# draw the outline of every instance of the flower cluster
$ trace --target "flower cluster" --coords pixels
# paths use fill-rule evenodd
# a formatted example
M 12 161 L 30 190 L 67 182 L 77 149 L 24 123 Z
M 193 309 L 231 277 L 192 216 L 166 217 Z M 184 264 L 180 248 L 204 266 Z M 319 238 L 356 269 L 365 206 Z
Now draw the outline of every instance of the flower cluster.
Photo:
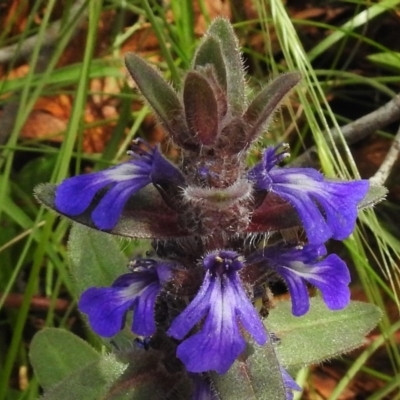
M 327 255 L 324 243 L 331 238 L 341 240 L 349 236 L 355 227 L 358 203 L 365 197 L 369 186 L 367 180 L 341 181 L 328 179 L 315 169 L 282 167 L 280 162 L 289 155 L 286 144 L 267 148 L 258 163 L 250 169 L 245 165 L 248 151 L 265 129 L 271 116 L 284 97 L 301 79 L 296 73 L 282 75 L 262 91 L 246 106 L 243 69 L 237 42 L 230 24 L 218 18 L 211 26 L 195 55 L 192 69 L 184 79 L 182 93 L 178 96 L 153 68 L 136 55 L 131 54 L 126 57 L 127 67 L 140 90 L 181 152 L 181 161 L 176 165 L 162 155 L 158 146 L 152 147 L 140 139 L 134 142 L 130 160 L 107 170 L 67 179 L 56 188 L 55 209 L 59 212 L 101 230 L 116 234 L 152 238 L 154 251 L 149 257 L 133 260 L 130 272 L 117 278 L 110 287 L 88 289 L 80 296 L 79 309 L 87 315 L 91 328 L 101 336 L 111 337 L 124 327 L 126 312 L 133 311 L 132 333 L 146 337 L 149 348 L 159 335 L 166 336 L 175 348 L 175 354 L 196 382 L 194 393 L 204 392 L 200 374 L 213 371 L 224 375 L 244 351 L 250 339 L 261 346 L 267 342 L 268 334 L 254 302 L 266 294 L 269 281 L 279 276 L 286 284 L 291 296 L 293 315 L 300 316 L 308 312 L 309 304 L 308 283 L 318 288 L 327 307 L 332 310 L 342 309 L 348 304 L 350 275 L 345 263 L 335 254 Z M 296 242 L 284 240 L 279 232 L 288 228 L 296 229 L 300 239 Z M 291 391 L 299 388 L 283 368 L 282 378 L 290 399 Z M 138 231 L 127 231 L 127 220 L 137 221 Z M 208 398 L 195 393 L 193 398 Z

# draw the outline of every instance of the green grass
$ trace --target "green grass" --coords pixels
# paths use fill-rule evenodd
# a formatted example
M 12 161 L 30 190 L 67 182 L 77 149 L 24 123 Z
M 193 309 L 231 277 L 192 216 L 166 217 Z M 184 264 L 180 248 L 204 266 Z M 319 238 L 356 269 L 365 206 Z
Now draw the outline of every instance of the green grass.
M 20 35 L 11 35 L 13 21 L 3 29 L 0 39 L 0 49 L 12 44 L 16 45 L 15 55 L 9 64 L 10 71 L 18 62 L 18 51 L 29 36 L 36 34 L 37 38 L 29 58 L 29 72 L 24 78 L 0 81 L 0 102 L 4 110 L 11 101 L 16 100 L 20 106 L 14 116 L 15 121 L 1 150 L 0 167 L 0 214 L 1 218 L 0 241 L 0 309 L 0 399 L 37 399 L 39 387 L 34 377 L 29 376 L 28 387 L 23 391 L 17 390 L 16 379 L 21 366 L 29 366 L 26 343 L 30 340 L 26 330 L 31 324 L 30 306 L 33 295 L 42 294 L 50 299 L 50 306 L 43 318 L 47 326 L 59 325 L 69 329 L 67 316 L 61 317 L 54 312 L 55 300 L 72 292 L 67 266 L 66 242 L 69 224 L 39 206 L 32 197 L 32 187 L 41 182 L 59 182 L 69 174 L 71 164 L 78 173 L 84 163 L 90 162 L 97 170 L 121 160 L 131 139 L 142 131 L 141 125 L 149 110 L 145 107 L 132 113 L 131 103 L 139 97 L 127 85 L 122 66 L 122 47 L 128 38 L 147 23 L 151 24 L 159 44 L 160 61 L 158 66 L 173 83 L 177 83 L 190 62 L 197 40 L 194 30 L 195 20 L 192 0 L 172 0 L 168 11 L 156 1 L 65 1 L 59 36 L 49 54 L 44 55 L 43 48 L 46 32 L 54 21 L 52 15 L 59 2 L 48 0 L 34 2 L 26 27 Z M 327 146 L 332 139 L 327 132 L 347 118 L 332 111 L 327 100 L 333 92 L 344 93 L 351 97 L 354 85 L 374 90 L 387 100 L 398 91 L 398 73 L 385 69 L 375 76 L 361 76 L 339 62 L 349 47 L 355 47 L 351 58 L 358 57 L 357 46 L 369 46 L 371 53 L 391 54 L 391 49 L 363 35 L 363 31 L 375 18 L 399 7 L 400 1 L 389 0 L 373 3 L 366 1 L 342 2 L 352 6 L 353 13 L 340 27 L 312 21 L 291 19 L 281 0 L 253 1 L 257 16 L 254 20 L 238 19 L 234 23 L 250 67 L 249 83 L 257 88 L 269 81 L 269 76 L 284 71 L 300 71 L 304 78 L 293 99 L 294 108 L 287 100 L 288 113 L 277 113 L 274 125 L 266 137 L 265 142 L 290 141 L 295 152 L 301 153 L 307 142 L 317 146 L 322 168 L 328 176 L 358 177 L 357 167 L 343 139 L 338 146 Z M 386 310 L 388 302 L 398 303 L 399 271 L 397 266 L 400 242 L 391 232 L 392 227 L 382 223 L 373 210 L 361 215 L 359 228 L 346 243 L 347 253 L 356 271 L 355 280 L 360 282 L 368 299 Z M 83 115 L 87 103 L 96 93 L 90 91 L 90 79 L 104 77 L 115 79 L 121 91 L 113 95 L 119 104 L 120 120 L 115 123 L 112 134 L 103 154 L 84 154 L 81 148 L 85 126 Z M 73 97 L 73 107 L 62 142 L 59 147 L 44 139 L 22 139 L 20 133 L 35 103 L 42 95 L 68 94 Z M 367 346 L 356 360 L 348 365 L 348 372 L 336 388 L 330 399 L 337 399 L 358 371 L 366 369 L 365 363 L 379 346 L 384 346 L 392 365 L 392 373 L 388 375 L 369 369 L 370 374 L 384 380 L 385 386 L 370 399 L 379 400 L 399 387 L 400 354 L 393 337 L 398 326 L 391 323 L 386 313 L 380 325 L 378 339 Z M 87 18 L 87 33 L 79 63 L 59 68 L 57 64 L 81 22 L 80 18 Z M 111 12 L 116 26 L 102 51 L 95 50 L 98 46 L 100 21 L 106 11 Z M 324 31 L 324 39 L 305 49 L 298 31 L 311 26 Z M 19 309 L 5 308 L 5 300 L 10 293 L 22 291 L 25 299 Z M 316 61 L 333 49 L 335 53 L 330 65 L 320 68 Z M 252 34 L 263 37 L 263 51 L 257 51 L 250 45 Z M 204 0 L 199 3 L 205 22 L 211 19 Z M 299 379 L 309 384 L 309 374 L 303 371 Z M 42 20 L 38 25 L 33 17 L 40 9 Z M 73 3 L 76 14 L 75 18 L 67 18 Z M 109 124 L 108 120 L 98 120 L 96 125 Z M 22 5 L 15 15 L 16 21 L 22 12 Z M 126 26 L 125 20 L 135 20 L 132 25 Z M 133 247 L 122 242 L 122 248 Z M 28 154 L 29 160 L 21 162 Z

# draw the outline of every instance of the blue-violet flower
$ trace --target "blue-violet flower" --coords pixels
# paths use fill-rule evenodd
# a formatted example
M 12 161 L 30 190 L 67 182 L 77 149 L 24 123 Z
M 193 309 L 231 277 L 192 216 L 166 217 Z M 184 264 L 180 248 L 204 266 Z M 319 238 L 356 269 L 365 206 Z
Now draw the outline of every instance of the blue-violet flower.
M 212 388 L 212 384 L 210 379 L 207 375 L 190 373 L 189 375 L 193 384 L 193 392 L 191 400 L 219 400 L 221 399 L 217 392 Z
M 293 390 L 297 391 L 301 391 L 301 387 L 297 384 L 285 369 L 281 367 L 280 370 L 282 375 L 283 381 L 286 391 L 286 400 L 293 400 L 294 395 L 293 394 Z
M 91 217 L 96 227 L 103 230 L 112 229 L 117 223 L 121 213 L 128 199 L 144 187 L 151 183 L 161 185 L 165 182 L 170 182 L 178 185 L 183 182 L 183 177 L 179 170 L 162 156 L 157 147 L 152 148 L 143 141 L 137 140 L 133 144 L 133 149 L 130 153 L 133 159 L 103 171 L 77 176 L 64 180 L 57 188 L 55 200 L 55 206 L 60 212 L 70 216 L 76 216 L 84 212 L 91 205 L 97 194 L 104 189 L 106 190 L 92 212 Z M 139 147 L 140 142 L 144 144 L 146 150 Z
M 322 245 L 310 245 L 298 246 L 295 248 L 286 249 L 282 246 L 273 246 L 258 250 L 248 258 L 248 262 L 263 263 L 267 269 L 274 269 L 286 282 L 291 295 L 292 307 L 292 313 L 296 316 L 300 316 L 306 313 L 309 309 L 309 297 L 306 284 L 308 282 L 320 289 L 324 301 L 328 308 L 332 310 L 337 310 L 345 308 L 350 300 L 350 291 L 348 286 L 351 280 L 349 271 L 344 261 L 334 254 L 330 254 L 326 258 L 322 259 L 326 254 L 326 248 Z
M 266 148 L 261 161 L 248 172 L 248 177 L 255 183 L 255 189 L 274 193 L 289 202 L 297 211 L 309 242 L 315 244 L 322 244 L 331 238 L 342 240 L 348 237 L 354 229 L 357 216 L 357 205 L 365 196 L 369 187 L 369 182 L 365 180 L 343 182 L 325 179 L 321 173 L 312 168 L 281 168 L 276 165 L 290 155 L 285 151 L 289 148 L 284 145 Z
M 154 334 L 156 327 L 154 319 L 154 311 L 156 299 L 162 287 L 162 284 L 169 280 L 171 268 L 168 264 L 149 259 L 139 259 L 134 262 L 132 272 L 123 275 L 117 278 L 110 287 L 96 288 L 98 287 L 92 287 L 83 292 L 80 298 L 79 305 L 80 311 L 87 314 L 91 328 L 100 336 L 109 337 L 113 336 L 119 332 L 123 327 L 125 320 L 125 315 L 127 311 L 134 310 L 132 331 L 139 335 L 145 336 Z
M 247 330 L 258 344 L 263 345 L 267 339 L 267 334 L 257 312 L 249 300 L 242 286 L 238 271 L 244 267 L 243 258 L 234 251 L 229 250 L 213 251 L 204 258 L 203 263 L 206 272 L 203 284 L 195 297 L 189 305 L 172 323 L 167 333 L 177 339 L 182 340 L 196 324 L 202 322 L 202 327 L 198 332 L 185 339 L 177 348 L 177 355 L 184 363 L 189 372 L 200 372 L 214 370 L 221 374 L 226 373 L 235 360 L 245 349 L 246 343 L 240 331 L 241 327 Z

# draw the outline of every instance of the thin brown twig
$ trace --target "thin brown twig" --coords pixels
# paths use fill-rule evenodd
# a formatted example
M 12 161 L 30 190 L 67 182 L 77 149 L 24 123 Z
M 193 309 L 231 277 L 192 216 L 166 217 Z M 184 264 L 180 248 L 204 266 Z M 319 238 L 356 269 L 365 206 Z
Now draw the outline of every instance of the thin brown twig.
M 398 94 L 386 104 L 374 111 L 350 123 L 339 128 L 338 130 L 334 128 L 330 131 L 334 142 L 337 143 L 340 139 L 339 131 L 343 134 L 345 141 L 349 144 L 355 143 L 365 138 L 400 118 L 400 94 Z M 318 159 L 317 150 L 314 145 L 290 163 L 291 166 L 308 166 L 318 164 Z
M 51 307 L 56 311 L 66 311 L 70 305 L 70 301 L 63 299 L 52 299 L 47 297 L 39 296 L 33 296 L 31 300 L 30 307 L 32 310 L 39 311 L 48 311 Z M 8 293 L 5 297 L 4 308 L 12 308 L 19 309 L 23 302 L 24 298 L 24 294 L 20 293 Z M 2 295 L 0 292 L 0 298 Z
M 0 49 L 0 63 L 6 63 L 14 59 L 15 60 L 25 59 L 29 57 L 33 51 L 37 43 L 40 34 L 35 34 L 24 40 L 22 44 L 18 43 Z M 43 47 L 53 47 L 59 39 L 59 33 L 62 27 L 62 21 L 61 19 L 50 24 L 46 30 L 41 41 Z M 70 12 L 67 21 L 71 21 L 76 18 L 83 5 L 82 1 L 78 1 L 77 3 L 71 6 Z
M 384 160 L 375 175 L 369 179 L 371 184 L 376 185 L 383 185 L 389 176 L 392 170 L 393 166 L 398 158 L 400 151 L 400 126 L 398 131 L 388 152 Z

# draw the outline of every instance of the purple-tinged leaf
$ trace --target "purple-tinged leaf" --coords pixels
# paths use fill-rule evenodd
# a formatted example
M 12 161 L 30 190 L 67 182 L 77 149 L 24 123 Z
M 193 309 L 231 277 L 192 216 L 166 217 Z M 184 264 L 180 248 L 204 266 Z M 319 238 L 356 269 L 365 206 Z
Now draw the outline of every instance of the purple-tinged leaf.
M 218 131 L 218 104 L 213 90 L 207 79 L 197 72 L 189 72 L 185 79 L 183 95 L 186 119 L 190 134 L 194 137 L 198 138 L 202 145 L 212 145 L 217 137 Z
M 215 38 L 211 36 L 206 36 L 205 40 L 201 43 L 195 55 L 193 66 L 195 70 L 199 67 L 205 67 L 211 64 L 215 73 L 218 83 L 226 93 L 227 87 L 227 73 L 224 60 L 222 54 L 221 45 L 220 41 Z
M 302 226 L 296 211 L 290 204 L 273 193 L 268 193 L 261 205 L 253 212 L 249 226 L 246 230 L 246 232 L 267 232 L 280 230 Z
M 248 145 L 250 145 L 260 134 L 280 104 L 283 99 L 294 86 L 300 81 L 301 77 L 300 73 L 288 73 L 279 76 L 259 93 L 250 104 L 244 115 L 245 122 L 248 122 L 251 128 L 247 134 Z
M 196 148 L 197 144 L 189 134 L 188 128 L 185 120 L 183 107 L 177 95 L 174 90 L 162 77 L 158 71 L 134 53 L 128 53 L 125 57 L 126 67 L 137 85 L 140 91 L 159 118 L 165 128 L 177 144 L 188 149 Z
M 118 223 L 113 229 L 107 232 L 115 235 L 133 238 L 170 238 L 187 236 L 188 232 L 178 226 L 178 214 L 167 206 L 156 189 L 152 186 L 148 186 L 129 199 Z M 52 184 L 44 184 L 37 186 L 34 193 L 36 198 L 45 206 L 59 213 L 55 207 L 54 201 L 56 189 L 56 185 Z M 86 211 L 79 215 L 72 218 L 66 215 L 65 216 L 77 222 L 97 230 L 91 218 L 91 214 L 94 206 L 90 206 Z

